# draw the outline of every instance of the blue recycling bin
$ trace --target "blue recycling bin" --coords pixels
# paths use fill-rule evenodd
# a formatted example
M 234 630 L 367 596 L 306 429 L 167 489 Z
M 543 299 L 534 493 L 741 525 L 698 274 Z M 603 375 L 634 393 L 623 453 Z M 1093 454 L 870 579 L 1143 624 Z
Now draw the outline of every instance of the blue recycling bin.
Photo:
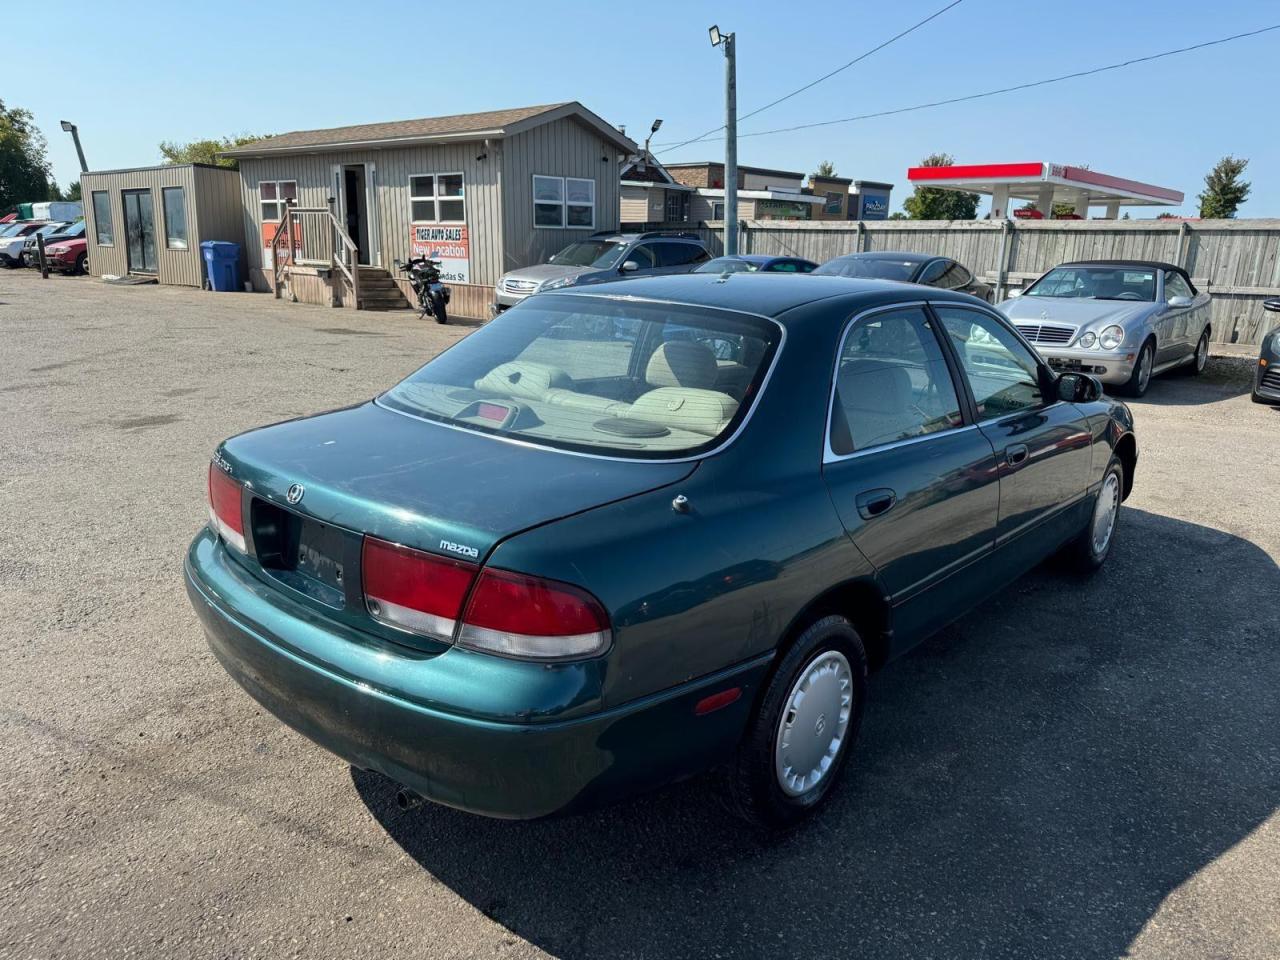
M 240 251 L 239 243 L 220 241 L 203 241 L 201 246 L 206 268 L 210 289 L 217 292 L 237 291 L 241 289 L 238 270 Z

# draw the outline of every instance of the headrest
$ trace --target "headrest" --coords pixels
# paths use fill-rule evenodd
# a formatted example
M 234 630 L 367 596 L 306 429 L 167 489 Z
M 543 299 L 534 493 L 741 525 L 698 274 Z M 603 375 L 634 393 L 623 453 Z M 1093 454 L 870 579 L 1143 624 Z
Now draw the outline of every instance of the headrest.
M 671 428 L 713 436 L 719 435 L 737 411 L 738 403 L 726 394 L 711 390 L 673 387 L 663 387 L 645 393 L 632 404 L 628 415 L 632 418 L 662 425 Z
M 645 378 L 648 383 L 655 387 L 686 387 L 706 390 L 714 387 L 717 374 L 717 364 L 714 352 L 703 343 L 689 340 L 671 340 L 656 348 L 648 363 Z
M 475 382 L 476 389 L 513 397 L 534 400 L 542 400 L 549 389 L 572 386 L 572 381 L 565 371 L 552 366 L 526 361 L 515 360 L 501 364 Z
M 879 360 L 854 360 L 842 366 L 838 375 L 837 386 L 842 406 L 849 412 L 886 413 L 897 413 L 908 409 L 912 403 L 912 389 L 909 375 L 903 367 Z

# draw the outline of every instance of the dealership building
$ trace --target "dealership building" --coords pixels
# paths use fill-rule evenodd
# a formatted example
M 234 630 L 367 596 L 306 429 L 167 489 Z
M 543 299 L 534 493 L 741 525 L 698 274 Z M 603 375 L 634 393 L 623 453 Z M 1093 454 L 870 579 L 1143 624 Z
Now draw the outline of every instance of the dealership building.
M 596 231 L 619 229 L 621 167 L 638 149 L 633 141 L 576 101 L 506 110 L 285 133 L 227 150 L 223 155 L 237 159 L 249 280 L 258 291 L 275 289 L 277 263 L 290 297 L 307 302 L 352 306 L 355 292 L 342 258 L 350 250 L 364 299 L 379 297 L 392 281 L 407 296 L 409 285 L 393 264 L 423 254 L 442 261 L 442 275 L 452 290 L 451 312 L 474 317 L 486 316 L 494 284 L 505 270 L 541 262 L 561 248 Z

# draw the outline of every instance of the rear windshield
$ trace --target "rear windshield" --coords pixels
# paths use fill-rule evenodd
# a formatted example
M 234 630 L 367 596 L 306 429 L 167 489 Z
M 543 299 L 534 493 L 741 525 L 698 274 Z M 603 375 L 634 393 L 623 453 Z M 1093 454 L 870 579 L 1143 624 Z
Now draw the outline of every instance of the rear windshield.
M 1025 296 L 1114 300 L 1155 301 L 1156 280 L 1154 269 L 1115 266 L 1091 267 L 1061 267 L 1051 270 L 1026 291 Z
M 749 261 L 733 258 L 717 258 L 708 261 L 695 268 L 694 273 L 716 273 L 714 274 L 745 272 L 756 272 L 759 268 L 759 264 Z
M 591 240 L 576 242 L 552 256 L 548 262 L 559 265 L 587 267 L 606 268 L 614 266 L 625 248 L 625 244 L 614 241 L 601 241 Z
M 643 459 L 661 459 L 709 450 L 735 431 L 756 396 L 778 346 L 780 334 L 776 324 L 735 313 L 691 307 L 613 301 L 601 298 L 541 294 L 507 311 L 436 358 L 378 399 L 384 406 L 427 419 L 563 449 Z
M 813 271 L 813 275 L 827 275 L 869 279 L 882 279 L 909 282 L 919 266 L 919 262 L 880 258 L 852 257 L 833 260 L 818 267 Z

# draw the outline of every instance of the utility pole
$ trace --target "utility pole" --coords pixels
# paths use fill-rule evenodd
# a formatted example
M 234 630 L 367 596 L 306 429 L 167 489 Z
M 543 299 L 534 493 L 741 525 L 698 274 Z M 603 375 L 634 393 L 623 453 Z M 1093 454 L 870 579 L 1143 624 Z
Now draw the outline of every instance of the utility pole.
M 725 192 L 724 229 L 724 256 L 735 256 L 738 251 L 738 215 L 737 194 L 738 184 L 737 159 L 736 63 L 735 33 L 722 34 L 714 24 L 709 30 L 710 39 L 713 46 L 723 46 L 726 63 L 725 83 L 726 113 L 725 128 L 726 132 L 724 188 Z
M 83 152 L 78 134 L 78 127 L 74 124 L 68 121 L 62 120 L 61 125 L 62 131 L 71 133 L 78 156 L 82 173 L 88 172 L 88 166 Z

